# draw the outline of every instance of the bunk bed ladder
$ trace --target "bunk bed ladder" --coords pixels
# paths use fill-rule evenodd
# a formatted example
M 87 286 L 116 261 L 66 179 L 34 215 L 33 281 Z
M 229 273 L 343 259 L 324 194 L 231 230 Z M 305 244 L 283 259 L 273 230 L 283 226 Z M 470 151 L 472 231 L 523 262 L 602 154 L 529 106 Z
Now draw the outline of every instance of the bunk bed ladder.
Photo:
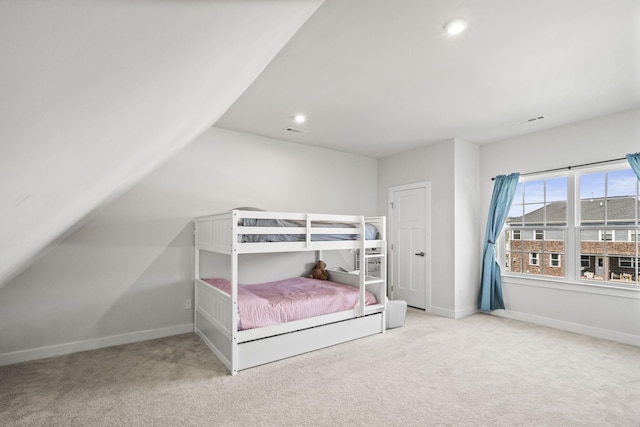
M 368 253 L 365 246 L 365 239 L 364 235 L 366 218 L 362 217 L 361 222 L 362 235 L 360 243 L 359 254 L 359 274 L 360 296 L 360 315 L 364 315 L 366 307 L 364 306 L 365 292 L 368 285 L 380 284 L 381 288 L 378 293 L 385 296 L 384 300 L 380 302 L 386 305 L 386 290 L 387 285 L 386 280 L 387 275 L 386 250 L 386 222 L 383 220 L 378 226 L 379 238 L 385 242 L 385 243 Z M 378 276 L 368 275 L 368 261 L 372 259 L 379 259 L 379 271 Z M 386 323 L 386 310 L 382 311 L 382 320 L 384 326 Z
M 365 235 L 366 227 L 365 220 L 364 216 L 360 216 L 360 234 L 359 263 L 360 267 L 359 272 L 359 315 L 364 317 L 365 311 L 365 294 L 367 282 L 366 273 L 366 252 L 365 241 L 366 237 Z
M 366 314 L 365 295 L 368 285 L 379 284 L 381 288 L 377 295 L 386 295 L 386 243 L 377 248 L 377 251 L 367 252 L 365 230 L 366 232 L 366 217 L 361 217 L 360 222 L 361 236 L 359 244 L 359 289 L 360 293 L 359 298 L 359 310 L 358 315 L 362 316 Z M 368 275 L 368 261 L 372 259 L 378 259 L 380 267 L 379 274 L 376 276 Z M 384 221 L 379 226 L 380 237 L 383 241 L 386 237 L 386 225 Z M 382 320 L 384 326 L 385 323 L 385 312 L 383 311 Z M 381 303 L 386 305 L 386 297 Z

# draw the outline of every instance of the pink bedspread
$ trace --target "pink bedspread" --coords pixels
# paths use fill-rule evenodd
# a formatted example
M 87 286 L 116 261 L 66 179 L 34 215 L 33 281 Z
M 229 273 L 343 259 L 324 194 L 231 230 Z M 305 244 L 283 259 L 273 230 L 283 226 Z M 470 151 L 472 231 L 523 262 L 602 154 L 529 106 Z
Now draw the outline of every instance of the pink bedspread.
M 356 307 L 359 297 L 359 292 L 358 288 L 329 281 L 325 281 L 302 277 L 296 277 L 288 279 L 252 285 L 238 285 L 238 299 L 240 323 L 239 328 L 243 330 L 273 325 L 351 309 Z M 225 279 L 213 278 L 202 280 L 230 295 L 230 282 Z M 377 304 L 375 296 L 367 291 L 365 295 L 365 305 Z

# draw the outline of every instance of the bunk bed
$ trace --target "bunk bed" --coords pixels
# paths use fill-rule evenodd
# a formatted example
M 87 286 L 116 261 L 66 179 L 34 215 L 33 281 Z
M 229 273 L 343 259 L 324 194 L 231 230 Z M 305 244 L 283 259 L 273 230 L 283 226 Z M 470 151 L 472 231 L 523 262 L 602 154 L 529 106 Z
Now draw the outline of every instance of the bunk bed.
M 229 370 L 233 376 L 241 370 L 385 331 L 386 283 L 386 217 L 272 212 L 256 210 L 235 209 L 224 213 L 195 218 L 195 292 L 194 319 L 195 331 Z M 252 322 L 241 317 L 251 310 L 243 307 L 247 300 L 262 300 L 262 294 L 251 290 L 267 289 L 267 294 L 273 283 L 253 284 L 238 284 L 239 257 L 246 254 L 259 254 L 314 251 L 316 259 L 321 259 L 324 251 L 350 250 L 357 254 L 359 265 L 365 266 L 372 256 L 381 267 L 375 276 L 368 276 L 366 267 L 354 272 L 329 270 L 329 280 L 319 286 L 316 279 L 296 278 L 283 278 L 284 283 L 294 281 L 297 286 L 307 286 L 301 282 L 311 281 L 311 287 L 337 286 L 342 289 L 329 292 L 352 292 L 352 303 L 326 312 L 315 312 L 294 320 L 284 319 L 284 323 L 274 322 L 245 327 Z M 203 251 L 228 256 L 228 267 L 216 277 L 201 277 L 201 263 L 206 262 Z M 260 311 L 270 304 L 258 301 Z

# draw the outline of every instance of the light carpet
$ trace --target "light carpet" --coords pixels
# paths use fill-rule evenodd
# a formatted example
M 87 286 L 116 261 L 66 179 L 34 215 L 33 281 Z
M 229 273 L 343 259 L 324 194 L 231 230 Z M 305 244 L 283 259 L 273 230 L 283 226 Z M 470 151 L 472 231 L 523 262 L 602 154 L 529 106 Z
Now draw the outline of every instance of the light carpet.
M 0 367 L 0 425 L 8 426 L 450 426 L 640 426 L 640 348 L 478 313 L 456 321 L 410 309 L 404 326 L 381 334 L 239 372 L 233 377 L 194 333 Z

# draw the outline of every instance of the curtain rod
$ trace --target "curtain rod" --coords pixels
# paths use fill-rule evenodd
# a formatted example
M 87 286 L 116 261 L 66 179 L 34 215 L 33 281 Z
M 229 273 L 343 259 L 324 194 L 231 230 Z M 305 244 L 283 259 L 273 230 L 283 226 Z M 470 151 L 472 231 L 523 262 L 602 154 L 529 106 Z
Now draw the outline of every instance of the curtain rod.
M 622 158 L 619 158 L 601 161 L 581 164 L 576 165 L 557 168 L 545 170 L 520 174 L 520 176 L 526 176 L 558 171 L 563 170 L 570 170 L 573 168 L 578 168 L 582 167 L 608 163 L 619 161 L 626 160 L 626 156 Z M 491 180 L 495 180 L 495 177 L 492 177 Z

